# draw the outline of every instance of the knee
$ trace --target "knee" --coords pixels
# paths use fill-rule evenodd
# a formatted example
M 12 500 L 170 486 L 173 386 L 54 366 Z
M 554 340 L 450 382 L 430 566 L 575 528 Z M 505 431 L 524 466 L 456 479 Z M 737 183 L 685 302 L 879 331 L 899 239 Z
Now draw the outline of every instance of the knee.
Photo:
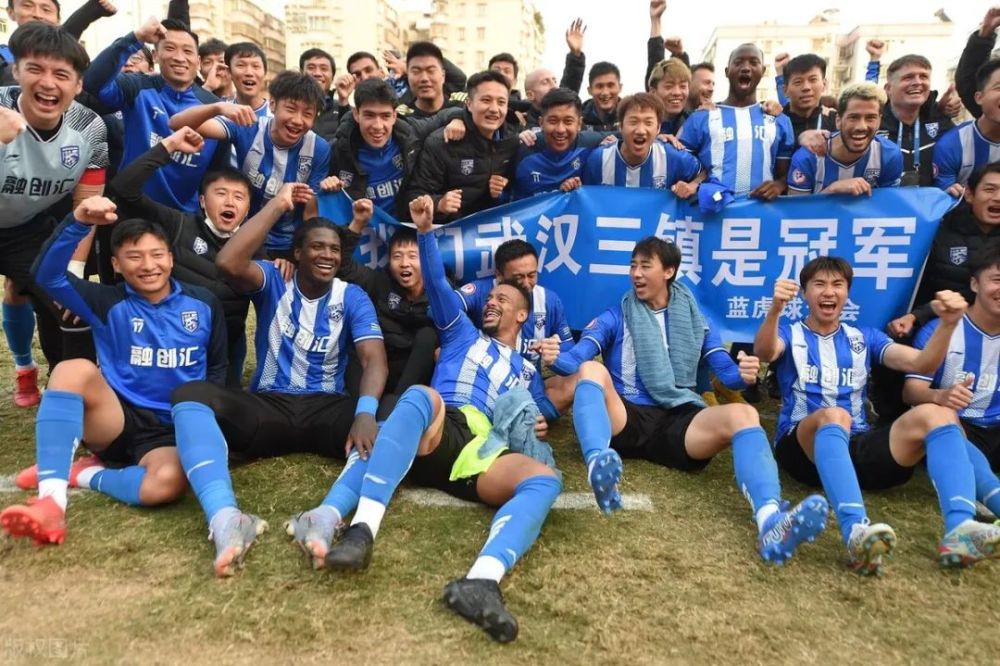
M 603 385 L 606 380 L 610 378 L 607 369 L 603 364 L 596 361 L 586 361 L 579 366 L 578 375 L 580 379 L 587 379 Z
M 48 388 L 58 390 L 82 393 L 88 384 L 101 376 L 101 372 L 97 365 L 88 359 L 76 358 L 59 362 L 52 370 L 48 383 Z
M 852 421 L 851 415 L 845 409 L 838 407 L 821 408 L 816 412 L 817 428 L 826 425 L 838 425 L 850 432 Z
M 168 503 L 177 499 L 187 487 L 187 480 L 179 461 L 172 462 L 159 465 L 152 469 L 148 470 L 140 491 L 140 497 L 144 506 L 153 506 Z
M 724 406 L 728 413 L 728 416 L 734 432 L 747 428 L 760 426 L 760 420 L 758 412 L 751 405 L 740 403 L 732 403 Z
M 905 413 L 901 418 L 919 425 L 922 430 L 929 431 L 939 427 L 955 424 L 959 424 L 959 419 L 957 413 L 952 409 L 934 404 L 926 403 L 915 406 Z
M 171 395 L 171 404 L 176 405 L 183 402 L 197 402 L 210 406 L 218 387 L 211 383 L 206 381 L 192 381 L 184 384 L 176 388 Z

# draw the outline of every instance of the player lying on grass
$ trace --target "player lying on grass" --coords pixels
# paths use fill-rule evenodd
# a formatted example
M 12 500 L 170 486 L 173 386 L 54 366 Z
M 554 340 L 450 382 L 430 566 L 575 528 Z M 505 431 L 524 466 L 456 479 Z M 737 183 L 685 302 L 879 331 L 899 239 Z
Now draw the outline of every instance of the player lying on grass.
M 38 464 L 18 474 L 17 483 L 22 488 L 38 487 L 38 500 L 7 508 L 0 516 L 0 524 L 9 535 L 30 537 L 39 543 L 63 543 L 66 531 L 67 486 L 95 489 L 129 504 L 151 506 L 175 500 L 186 486 L 175 446 L 169 399 L 172 390 L 188 381 L 201 380 L 220 386 L 225 382 L 226 355 L 224 315 L 216 298 L 204 288 L 183 284 L 171 278 L 173 260 L 166 234 L 158 224 L 136 218 L 117 223 L 111 237 L 112 263 L 125 282 L 116 286 L 101 285 L 74 277 L 65 269 L 74 250 L 95 224 L 111 224 L 117 220 L 115 203 L 103 197 L 91 197 L 83 201 L 46 243 L 34 268 L 34 279 L 48 294 L 91 326 L 101 367 L 86 359 L 69 359 L 54 366 L 37 415 L 36 446 Z M 93 454 L 73 462 L 74 453 L 82 440 Z
M 335 278 L 341 260 L 338 227 L 321 217 L 308 219 L 295 231 L 291 245 L 297 268 L 288 281 L 271 262 L 252 260 L 275 224 L 297 205 L 308 205 L 313 196 L 308 184 L 290 182 L 230 239 L 217 255 L 216 264 L 236 291 L 249 294 L 257 312 L 256 347 L 257 368 L 248 392 L 195 381 L 176 390 L 172 397 L 179 455 L 187 476 L 204 511 L 216 549 L 215 571 L 220 577 L 234 574 L 266 522 L 239 510 L 226 461 L 230 452 L 243 461 L 303 452 L 344 459 L 352 447 L 366 457 L 377 431 L 374 414 L 386 380 L 386 358 L 381 331 L 371 301 L 360 288 Z M 348 348 L 353 343 L 363 369 L 358 399 L 343 392 Z
M 617 305 L 607 310 L 585 328 L 581 340 L 568 352 L 559 353 L 557 340 L 550 338 L 541 343 L 542 358 L 562 379 L 547 386 L 554 403 L 562 409 L 572 403 L 575 427 L 598 505 L 607 512 L 622 508 L 618 485 L 622 472 L 621 456 L 639 458 L 676 469 L 692 471 L 702 470 L 715 455 L 731 445 L 737 485 L 751 503 L 759 530 L 758 548 L 762 559 L 780 564 L 791 557 L 801 541 L 812 541 L 825 525 L 828 506 L 822 496 L 811 496 L 789 511 L 781 499 L 777 468 L 756 410 L 745 403 L 707 407 L 695 390 L 698 361 L 705 357 L 718 377 L 730 388 L 739 389 L 755 379 L 760 368 L 756 357 L 741 355 L 738 367 L 727 353 L 688 288 L 675 279 L 682 258 L 678 246 L 653 236 L 638 242 L 632 254 L 630 273 L 633 287 Z M 602 354 L 606 366 L 591 359 Z
M 516 283 L 503 281 L 494 286 L 484 308 L 482 332 L 473 325 L 447 280 L 432 228 L 434 204 L 428 195 L 410 202 L 410 212 L 419 232 L 418 241 L 432 317 L 439 331 L 441 352 L 431 385 L 408 388 L 380 430 L 370 460 L 351 459 L 322 506 L 294 517 L 288 528 L 298 543 L 312 556 L 315 565 L 355 571 L 369 566 L 376 536 L 388 504 L 398 484 L 407 473 L 420 485 L 436 487 L 460 498 L 498 507 L 487 541 L 469 572 L 445 586 L 444 601 L 452 610 L 484 628 L 496 641 L 514 641 L 519 625 L 505 607 L 498 583 L 531 546 L 562 486 L 553 468 L 525 454 L 512 452 L 510 442 L 498 441 L 494 447 L 487 437 L 501 408 L 510 415 L 512 398 L 517 400 L 519 415 L 526 405 L 541 412 L 534 417 L 534 435 L 543 438 L 548 429 L 544 419 L 559 415 L 545 396 L 540 372 L 515 350 L 515 342 L 530 311 L 530 295 Z M 357 505 L 354 519 L 340 541 L 327 551 L 335 527 Z
M 824 488 L 833 505 L 848 552 L 850 569 L 864 575 L 881 574 L 883 557 L 893 549 L 897 537 L 889 524 L 870 524 L 860 489 L 884 489 L 905 483 L 912 475 L 915 467 L 926 455 L 927 471 L 937 491 L 946 531 L 938 549 L 942 566 L 966 566 L 993 554 L 1000 537 L 1000 527 L 975 522 L 976 479 L 955 409 L 930 403 L 914 407 L 889 426 L 870 429 L 865 412 L 868 380 L 873 361 L 899 371 L 922 374 L 933 373 L 944 360 L 950 339 L 968 306 L 959 293 L 941 290 L 932 305 L 941 321 L 922 351 L 894 342 L 878 329 L 858 328 L 842 323 L 840 315 L 848 298 L 854 271 L 845 259 L 821 256 L 809 262 L 801 271 L 798 279 L 810 314 L 801 322 L 778 322 L 783 308 L 799 292 L 799 285 L 788 279 L 777 280 L 772 306 L 756 336 L 755 351 L 775 366 L 783 401 L 777 424 L 775 454 L 780 465 L 797 481 Z

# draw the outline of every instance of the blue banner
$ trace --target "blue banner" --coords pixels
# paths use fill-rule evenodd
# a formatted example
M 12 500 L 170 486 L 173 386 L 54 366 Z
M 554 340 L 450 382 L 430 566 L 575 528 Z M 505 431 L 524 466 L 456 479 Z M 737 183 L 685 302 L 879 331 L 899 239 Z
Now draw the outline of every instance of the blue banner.
M 855 278 L 843 319 L 854 324 L 881 328 L 908 309 L 941 216 L 954 205 L 954 200 L 940 190 L 929 188 L 876 189 L 870 198 L 835 195 L 784 197 L 773 203 L 745 200 L 730 204 L 720 214 L 705 215 L 699 208 L 662 191 L 591 186 L 571 192 L 543 195 L 475 214 L 438 229 L 441 251 L 460 283 L 493 274 L 492 255 L 498 244 L 519 237 L 538 247 L 540 282 L 561 295 L 571 327 L 581 329 L 605 308 L 619 301 L 629 284 L 630 254 L 636 241 L 651 234 L 673 240 L 684 253 L 679 275 L 693 290 L 706 313 L 712 317 L 725 340 L 750 341 L 769 308 L 775 280 L 781 276 L 796 279 L 802 266 L 817 255 L 834 255 L 846 258 L 854 268 Z M 398 222 L 378 210 L 358 250 L 358 259 L 373 267 L 386 265 L 385 242 Z M 351 220 L 350 201 L 344 193 L 320 197 L 320 213 L 342 224 Z M 804 303 L 797 298 L 786 306 L 785 315 L 794 320 L 804 316 Z

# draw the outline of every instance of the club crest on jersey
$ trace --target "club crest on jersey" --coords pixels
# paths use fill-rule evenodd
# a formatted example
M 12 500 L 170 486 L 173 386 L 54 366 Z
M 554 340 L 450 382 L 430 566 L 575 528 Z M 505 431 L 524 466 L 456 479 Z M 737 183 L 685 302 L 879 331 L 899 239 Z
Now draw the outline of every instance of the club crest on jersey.
M 961 265 L 966 262 L 968 255 L 968 248 L 964 245 L 959 247 L 952 247 L 949 254 L 950 260 L 954 265 Z
M 387 299 L 390 309 L 394 310 L 398 309 L 401 303 L 401 297 L 393 292 L 389 293 Z
M 586 325 L 585 329 L 590 330 L 596 328 L 597 320 L 598 319 L 594 318 Z
M 297 172 L 299 177 L 303 179 L 307 178 L 311 172 L 313 160 L 312 157 L 306 157 L 304 156 L 299 158 Z
M 806 183 L 806 175 L 799 169 L 795 169 L 792 173 L 792 181 L 796 184 L 800 185 Z
M 571 167 L 576 171 L 580 169 L 582 167 L 582 163 L 579 157 L 575 157 L 571 163 Z
M 546 320 L 546 315 L 543 311 L 538 313 L 534 313 L 534 317 L 536 324 L 536 328 L 540 328 L 544 327 Z
M 354 175 L 352 172 L 342 170 L 339 173 L 339 178 L 342 182 L 344 188 L 350 187 L 353 181 Z
M 666 185 L 666 176 L 653 176 L 653 185 L 654 189 L 664 189 Z
M 460 170 L 461 174 L 466 176 L 470 175 L 473 171 L 474 165 L 474 159 L 462 159 L 460 162 Z
M 938 121 L 933 123 L 927 123 L 925 126 L 928 137 L 932 139 L 936 137 L 939 131 L 939 125 Z
M 207 253 L 208 249 L 208 245 L 206 241 L 200 237 L 196 237 L 196 238 L 193 244 L 193 249 L 195 253 L 199 255 L 203 255 Z
M 338 303 L 329 305 L 328 310 L 328 315 L 331 321 L 335 322 L 339 322 L 343 319 L 344 315 L 344 307 L 342 303 Z
M 462 286 L 460 290 L 466 294 L 471 294 L 475 293 L 476 289 L 475 283 L 469 283 Z
M 880 169 L 876 168 L 866 168 L 864 172 L 864 179 L 870 184 L 874 186 L 877 185 L 878 179 L 880 175 Z
M 66 168 L 73 168 L 79 163 L 80 157 L 80 150 L 79 146 L 74 145 L 72 146 L 65 146 L 60 149 L 61 153 L 61 164 Z
M 849 337 L 849 341 L 852 352 L 856 353 L 860 353 L 864 351 L 865 347 L 865 343 L 862 337 L 855 336 L 853 337 Z
M 402 154 L 397 154 L 393 156 L 392 161 L 393 166 L 397 169 L 402 170 L 404 165 L 403 164 L 403 159 Z
M 190 333 L 197 331 L 199 323 L 198 313 L 195 311 L 183 311 L 181 314 L 181 319 L 183 328 Z

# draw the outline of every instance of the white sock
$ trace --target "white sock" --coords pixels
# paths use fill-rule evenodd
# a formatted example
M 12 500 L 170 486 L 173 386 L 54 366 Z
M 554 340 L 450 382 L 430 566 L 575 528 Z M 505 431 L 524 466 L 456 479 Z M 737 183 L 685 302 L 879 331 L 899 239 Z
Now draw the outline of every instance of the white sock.
M 492 580 L 499 583 L 507 571 L 503 562 L 491 556 L 479 556 L 465 577 L 471 579 L 481 579 Z
M 26 365 L 24 366 L 15 364 L 15 370 L 18 371 L 29 370 L 37 368 L 37 362 L 32 361 L 30 365 Z
M 755 516 L 759 532 L 763 532 L 765 525 L 769 517 L 778 512 L 779 508 L 777 504 L 773 502 L 768 502 L 757 511 Z
M 47 479 L 39 481 L 38 493 L 39 499 L 51 496 L 64 512 L 67 506 L 68 500 L 67 492 L 68 486 L 68 480 L 62 479 Z
M 361 496 L 351 524 L 352 526 L 361 523 L 365 523 L 369 528 L 372 534 L 373 538 L 377 535 L 380 525 L 386 510 L 386 506 L 374 500 Z
M 80 471 L 77 476 L 77 486 L 80 488 L 92 489 L 91 482 L 94 476 L 100 471 L 106 468 L 102 465 L 96 465 L 96 464 Z

